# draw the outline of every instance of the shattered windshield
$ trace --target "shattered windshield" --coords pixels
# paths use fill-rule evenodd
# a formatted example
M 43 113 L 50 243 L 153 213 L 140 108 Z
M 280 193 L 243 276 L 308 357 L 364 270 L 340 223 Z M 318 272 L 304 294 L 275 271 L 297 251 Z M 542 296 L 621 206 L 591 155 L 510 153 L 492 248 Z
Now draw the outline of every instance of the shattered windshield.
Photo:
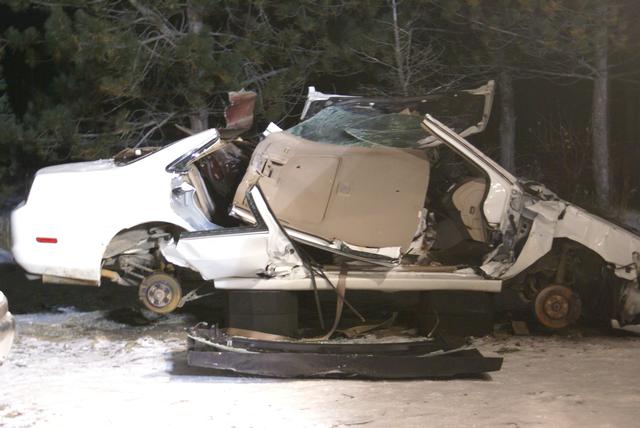
M 417 142 L 427 137 L 421 126 L 422 115 L 407 109 L 397 113 L 385 113 L 381 111 L 359 106 L 331 106 L 322 110 L 309 119 L 287 130 L 292 134 L 312 141 L 340 145 L 375 146 L 385 146 L 402 148 L 415 147 Z

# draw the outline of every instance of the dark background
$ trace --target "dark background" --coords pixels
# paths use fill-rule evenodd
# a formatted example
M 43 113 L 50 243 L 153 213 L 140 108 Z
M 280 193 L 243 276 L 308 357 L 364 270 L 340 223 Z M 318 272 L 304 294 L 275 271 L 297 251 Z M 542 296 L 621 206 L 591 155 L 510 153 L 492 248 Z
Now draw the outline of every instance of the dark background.
M 594 35 L 603 28 L 608 32 L 609 84 L 609 157 L 612 185 L 608 215 L 622 218 L 640 208 L 640 142 L 640 88 L 637 29 L 638 7 L 631 1 L 608 1 L 608 15 L 603 17 L 596 1 L 513 1 L 479 2 L 451 0 L 444 1 L 238 2 L 159 1 L 155 2 L 104 1 L 35 2 L 2 0 L 0 6 L 0 201 L 6 209 L 21 198 L 31 175 L 44 165 L 109 156 L 144 139 L 144 145 L 161 145 L 185 135 L 175 125 L 198 131 L 197 115 L 204 113 L 206 127 L 221 125 L 226 91 L 243 87 L 260 93 L 254 136 L 271 120 L 285 126 L 294 123 L 303 105 L 307 85 L 314 85 L 320 91 L 355 94 L 394 95 L 427 93 L 434 88 L 471 88 L 509 71 L 513 79 L 515 126 L 515 173 L 544 182 L 562 197 L 595 210 L 594 184 L 599 175 L 592 165 L 593 75 L 587 64 L 593 63 Z M 500 81 L 488 130 L 472 139 L 484 151 L 500 161 L 501 89 Z M 392 66 L 396 64 L 394 30 L 399 28 L 402 43 L 411 32 L 412 51 L 399 50 L 412 63 L 407 69 L 419 76 L 404 86 Z M 421 55 L 431 49 L 436 52 L 430 59 Z M 139 71 L 141 62 L 148 64 L 146 74 Z M 141 46 L 154 46 L 154 54 L 147 52 Z M 392 11 L 395 4 L 397 15 L 395 26 Z M 622 220 L 634 224 L 633 215 Z M 173 33 L 163 33 L 168 25 Z

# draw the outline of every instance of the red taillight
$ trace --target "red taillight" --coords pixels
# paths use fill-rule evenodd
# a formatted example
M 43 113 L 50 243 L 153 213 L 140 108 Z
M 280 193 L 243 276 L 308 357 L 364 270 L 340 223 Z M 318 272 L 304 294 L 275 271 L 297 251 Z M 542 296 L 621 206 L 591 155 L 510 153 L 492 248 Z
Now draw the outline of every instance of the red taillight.
M 36 240 L 39 243 L 44 243 L 55 244 L 58 242 L 57 238 L 45 237 L 37 237 Z

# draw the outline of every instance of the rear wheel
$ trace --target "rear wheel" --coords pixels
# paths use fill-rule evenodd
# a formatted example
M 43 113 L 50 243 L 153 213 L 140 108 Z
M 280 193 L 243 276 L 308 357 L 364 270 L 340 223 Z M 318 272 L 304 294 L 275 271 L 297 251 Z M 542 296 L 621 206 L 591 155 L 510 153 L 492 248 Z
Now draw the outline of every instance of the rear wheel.
M 165 273 L 157 272 L 145 277 L 139 286 L 139 297 L 144 306 L 152 312 L 160 314 L 168 314 L 176 309 L 182 297 L 182 287 L 175 277 Z

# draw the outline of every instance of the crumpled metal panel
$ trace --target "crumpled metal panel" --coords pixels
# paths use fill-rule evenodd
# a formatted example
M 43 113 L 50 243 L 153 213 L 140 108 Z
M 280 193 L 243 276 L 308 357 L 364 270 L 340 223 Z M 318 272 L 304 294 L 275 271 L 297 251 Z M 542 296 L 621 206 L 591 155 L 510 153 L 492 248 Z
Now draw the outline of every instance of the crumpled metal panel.
M 226 121 L 226 127 L 219 129 L 221 136 L 225 139 L 233 139 L 250 129 L 253 124 L 256 99 L 257 94 L 252 91 L 229 92 L 228 95 L 230 104 L 225 110 L 224 114 Z
M 344 341 L 273 340 L 253 339 L 227 334 L 215 327 L 209 328 L 195 328 L 190 330 L 187 357 L 189 365 L 246 374 L 281 378 L 304 377 L 358 377 L 393 379 L 428 378 L 441 378 L 465 375 L 474 375 L 501 370 L 503 358 L 498 357 L 484 357 L 478 350 L 465 348 L 458 343 L 448 343 L 442 340 L 416 337 L 414 341 L 383 342 L 379 341 L 345 343 Z

